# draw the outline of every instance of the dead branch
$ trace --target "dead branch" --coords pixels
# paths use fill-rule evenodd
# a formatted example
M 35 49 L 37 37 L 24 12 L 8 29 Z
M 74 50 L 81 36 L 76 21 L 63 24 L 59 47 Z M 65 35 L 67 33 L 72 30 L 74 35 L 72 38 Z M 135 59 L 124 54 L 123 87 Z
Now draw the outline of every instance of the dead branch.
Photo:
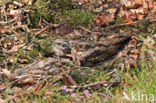
M 74 86 L 78 86 L 78 85 L 73 79 L 70 75 L 67 74 L 63 68 L 61 68 L 61 69 L 63 73 L 63 77 L 64 76 L 66 80 L 67 78 L 67 80 L 70 84 Z
M 93 32 L 88 29 L 81 26 L 78 27 L 85 31 L 90 33 L 93 34 L 95 32 Z
M 111 85 L 115 85 L 121 82 L 114 81 L 102 82 L 97 81 L 99 82 L 96 82 L 88 84 L 81 86 L 69 86 L 72 88 L 79 88 L 84 89 L 90 87 L 92 87 L 98 85 L 105 85 L 103 84 Z

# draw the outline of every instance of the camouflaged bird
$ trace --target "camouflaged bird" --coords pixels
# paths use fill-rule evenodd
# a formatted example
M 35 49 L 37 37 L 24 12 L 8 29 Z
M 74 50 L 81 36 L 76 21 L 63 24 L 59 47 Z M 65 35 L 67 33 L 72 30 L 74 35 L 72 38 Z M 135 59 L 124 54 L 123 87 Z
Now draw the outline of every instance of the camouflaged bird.
M 55 50 L 55 54 L 59 56 L 65 55 L 67 53 L 71 54 L 71 56 L 73 59 L 78 61 L 78 65 L 93 66 L 97 64 L 101 63 L 106 60 L 109 59 L 119 52 L 120 49 L 124 47 L 125 43 L 130 39 L 132 35 L 135 35 L 135 32 L 131 31 L 129 31 L 127 32 L 113 36 L 105 38 L 101 38 L 100 41 L 96 42 L 92 41 L 80 41 L 82 40 L 76 41 L 74 42 L 73 40 L 60 40 L 64 41 L 62 42 L 57 43 L 56 47 L 58 51 L 56 53 L 56 49 L 53 50 Z M 60 41 L 59 39 L 54 42 Z M 60 48 L 59 50 L 58 48 L 59 46 Z

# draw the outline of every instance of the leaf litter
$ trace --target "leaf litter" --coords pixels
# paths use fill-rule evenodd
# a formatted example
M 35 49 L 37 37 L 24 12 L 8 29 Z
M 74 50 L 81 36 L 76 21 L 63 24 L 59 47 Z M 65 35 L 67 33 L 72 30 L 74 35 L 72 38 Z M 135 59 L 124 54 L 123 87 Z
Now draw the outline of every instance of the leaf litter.
M 73 101 L 82 101 L 86 98 L 92 97 L 89 91 L 101 90 L 104 85 L 109 88 L 113 88 L 113 85 L 119 85 L 122 81 L 118 80 L 120 79 L 118 72 L 109 72 L 109 70 L 115 71 L 117 68 L 126 71 L 132 67 L 139 65 L 136 61 L 142 58 L 140 53 L 144 50 L 141 47 L 152 48 L 146 52 L 146 56 L 145 61 L 147 61 L 149 69 L 152 69 L 153 67 L 150 62 L 151 60 L 155 60 L 155 53 L 152 49 L 156 47 L 155 40 L 150 36 L 145 36 L 148 34 L 141 34 L 143 30 L 149 26 L 149 25 L 153 25 L 151 31 L 149 28 L 147 33 L 155 36 L 155 30 L 154 28 L 156 20 L 156 2 L 153 0 L 120 0 L 120 2 L 117 0 L 72 0 L 73 9 L 77 9 L 93 13 L 96 15 L 91 23 L 84 26 L 80 26 L 74 25 L 72 26 L 65 21 L 64 22 L 60 21 L 52 22 L 46 21 L 41 15 L 37 24 L 37 28 L 31 28 L 30 15 L 34 9 L 30 7 L 34 5 L 38 1 L 28 0 L 20 1 L 16 1 L 3 1 L 3 2 L 0 8 L 0 43 L 0 58 L 1 65 L 0 74 L 0 82 L 1 86 L 0 91 L 1 92 L 0 99 L 1 102 L 9 102 L 14 101 L 19 102 L 22 97 L 27 95 L 30 99 L 32 94 L 35 95 L 41 91 L 47 96 L 55 91 L 53 89 L 59 90 L 56 93 L 57 96 L 60 92 L 61 88 L 59 85 L 67 86 L 62 93 L 68 94 L 69 92 L 73 98 L 77 97 L 77 99 L 73 99 Z M 97 48 L 96 46 L 91 47 L 90 51 L 95 50 L 91 54 L 92 56 L 87 57 L 83 60 L 74 59 L 67 57 L 57 57 L 53 51 L 53 41 L 60 38 L 68 40 L 72 46 L 71 50 L 77 50 L 75 47 L 83 48 L 82 53 L 89 53 L 85 52 L 85 48 L 89 48 L 90 44 L 101 46 L 100 42 L 101 43 L 108 42 L 103 46 L 107 47 L 105 51 L 110 55 L 105 61 L 99 60 L 101 61 L 96 61 L 98 57 L 96 52 Z M 116 54 L 109 53 L 112 49 L 114 50 L 116 48 L 106 45 L 113 43 L 113 45 L 121 44 L 120 39 L 125 37 L 121 37 L 122 33 L 126 33 L 126 39 L 122 48 Z M 44 38 L 47 43 L 50 42 L 48 46 L 52 48 L 48 53 L 43 47 L 42 49 L 40 42 L 36 42 L 36 38 L 39 41 Z M 98 75 L 101 71 L 99 66 L 104 66 L 102 70 L 106 68 L 108 75 L 99 79 L 93 75 Z M 83 66 L 83 64 L 87 64 L 87 59 L 95 62 L 92 62 L 93 66 Z M 105 97 L 109 98 L 113 98 L 110 93 L 106 92 Z M 81 91 L 81 95 L 79 98 L 77 95 L 76 90 Z M 93 63 L 97 62 L 102 62 L 102 64 L 95 66 Z M 133 32 L 126 32 L 129 31 L 133 31 L 134 29 L 135 35 L 129 35 Z M 48 1 L 44 6 L 49 6 Z M 6 97 L 4 93 L 6 93 L 10 92 Z M 145 39 L 140 39 L 139 36 L 143 36 L 141 37 Z M 57 1 L 59 5 L 62 2 Z M 46 39 L 52 36 L 52 39 Z M 59 59 L 62 64 L 58 63 Z M 81 45 L 76 44 L 80 42 Z M 87 72 L 88 76 L 84 74 Z M 82 46 L 82 42 L 85 42 Z M 90 58 L 93 56 L 95 58 Z M 125 27 L 129 26 L 129 28 Z M 46 89 L 48 90 L 46 93 Z

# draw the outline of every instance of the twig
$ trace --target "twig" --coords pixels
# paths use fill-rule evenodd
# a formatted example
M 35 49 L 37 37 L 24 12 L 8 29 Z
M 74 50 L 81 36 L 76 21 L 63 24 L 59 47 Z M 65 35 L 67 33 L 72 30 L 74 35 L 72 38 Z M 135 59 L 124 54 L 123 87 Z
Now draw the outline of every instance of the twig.
M 78 86 L 78 85 L 73 79 L 70 75 L 67 74 L 63 68 L 63 66 L 61 69 L 63 73 L 63 76 L 68 80 L 66 81 L 70 82 L 70 84 L 74 86 Z
M 49 88 L 50 89 L 58 85 L 59 85 L 60 82 L 58 82 L 56 83 Z
M 102 93 L 96 93 L 99 95 L 103 96 L 105 98 L 108 96 Z
M 105 30 L 112 29 L 118 27 L 129 26 L 137 24 L 141 22 L 142 21 L 146 21 L 147 19 L 150 23 L 155 22 L 156 22 L 155 16 L 153 17 L 149 17 L 142 20 L 132 22 L 128 23 L 117 24 L 110 26 L 109 26 L 103 29 Z
M 18 94 L 15 95 L 7 99 L 6 99 L 4 103 L 7 103 L 17 97 L 28 94 L 33 93 L 30 91 L 26 91 L 26 92 Z
M 115 68 L 114 70 L 110 72 L 107 74 L 105 75 L 108 76 L 114 73 L 117 73 L 117 70 Z
M 108 84 L 113 85 L 120 83 L 115 81 L 113 82 L 97 82 L 88 84 L 80 87 L 81 88 L 86 88 L 98 85 Z
M 95 32 L 90 31 L 90 30 L 85 28 L 81 26 L 78 27 L 82 29 L 83 29 L 83 30 L 88 32 L 92 34 Z
M 37 28 L 35 29 L 31 29 L 30 32 L 37 31 L 41 30 Z
M 18 52 L 20 51 L 18 50 L 14 51 L 6 51 L 0 50 L 1 51 L 6 54 L 9 54 Z M 22 48 L 20 50 L 25 50 L 32 44 L 34 43 L 30 42 L 27 46 L 25 46 Z
M 4 9 L 4 13 L 5 21 L 0 22 L 0 24 L 7 24 L 12 22 L 16 20 L 20 15 L 21 11 L 25 9 L 26 8 L 22 9 L 24 8 L 18 9 L 18 13 L 16 17 L 8 21 L 6 10 L 6 4 L 8 3 L 7 0 L 3 0 L 4 4 L 2 5 L 1 4 L 0 6 L 2 6 L 3 9 Z M 16 5 L 14 2 L 13 3 Z
M 154 20 L 150 20 L 150 22 L 156 22 L 156 19 L 152 19 Z
M 47 24 L 48 25 L 50 24 L 44 19 L 43 18 L 43 22 Z
M 5 90 L 13 85 L 18 81 L 22 79 L 20 78 L 18 79 L 17 79 L 11 83 L 6 87 L 0 90 L 0 94 L 1 93 Z
M 0 22 L 0 24 L 5 24 L 10 23 L 14 21 L 19 17 L 20 13 L 18 11 L 18 15 L 16 17 L 9 21 L 6 19 L 8 21 L 4 21 Z
M 110 69 L 117 60 L 127 54 L 129 48 L 127 48 L 125 49 L 118 54 L 111 62 L 108 67 L 108 71 Z
M 10 29 L 15 30 L 21 28 L 27 32 L 31 32 L 30 31 L 27 25 L 16 25 L 18 26 L 14 26 Z
M 81 86 L 70 86 L 68 87 L 74 88 L 78 88 L 83 89 L 94 86 L 98 85 L 102 85 L 106 84 L 111 85 L 115 85 L 121 82 L 114 81 L 110 81 L 108 82 L 96 82 L 88 84 Z
M 16 30 L 11 30 L 15 35 L 19 35 L 20 34 L 15 31 Z
M 49 24 L 47 27 L 41 29 L 39 32 L 35 33 L 35 37 L 36 36 L 43 32 L 48 28 L 49 28 Z

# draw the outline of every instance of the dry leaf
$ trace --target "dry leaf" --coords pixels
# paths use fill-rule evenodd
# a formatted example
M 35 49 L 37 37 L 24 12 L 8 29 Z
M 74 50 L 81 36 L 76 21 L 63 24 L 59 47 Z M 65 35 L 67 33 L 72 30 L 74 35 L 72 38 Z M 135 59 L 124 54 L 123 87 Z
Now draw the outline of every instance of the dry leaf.
M 148 0 L 148 5 L 149 9 L 152 9 L 153 8 L 153 4 L 151 0 Z
M 136 49 L 138 50 L 131 50 L 130 53 L 140 54 L 138 53 L 140 53 L 140 50 Z
M 93 37 L 94 40 L 98 40 L 100 35 L 99 34 L 98 32 L 94 32 Z
M 6 103 L 6 101 L 5 100 L 0 98 L 0 103 Z
M 138 15 L 137 19 L 138 17 L 138 20 L 143 20 L 145 16 L 146 15 Z
M 2 71 L 6 77 L 11 78 L 11 72 L 10 71 L 6 69 L 2 69 Z
M 92 10 L 97 13 L 102 11 L 103 10 L 103 6 L 101 6 L 98 8 Z
M 0 91 L 4 90 L 6 86 L 1 83 L 0 87 Z M 0 103 L 1 103 L 1 102 L 0 101 Z
M 31 84 L 35 81 L 34 78 L 30 77 L 31 78 L 27 78 L 21 82 L 23 83 L 22 84 L 26 85 L 29 84 L 27 85 Z
M 142 7 L 142 0 L 120 0 L 124 2 L 121 3 L 123 4 L 125 8 L 130 9 L 135 9 L 140 7 L 141 5 Z
M 117 9 L 118 8 L 109 8 L 111 9 L 108 9 L 105 11 L 109 13 L 112 14 L 116 13 Z
M 23 5 L 27 5 L 31 6 L 34 2 L 34 0 L 19 0 Z
M 98 14 L 94 19 L 95 20 L 97 24 L 104 25 L 108 25 L 109 23 L 114 21 L 114 14 L 107 14 L 102 12 Z
M 155 44 L 155 41 L 149 36 L 146 37 L 148 38 L 143 41 L 144 43 L 144 45 L 150 46 Z
M 12 52 L 19 51 L 24 45 L 25 44 L 21 44 L 19 45 L 15 45 L 7 52 Z
M 151 11 L 154 15 L 156 12 L 156 2 L 154 2 L 153 5 L 153 9 Z
M 136 47 L 136 40 L 131 40 L 129 44 L 128 45 L 129 49 L 130 48 Z
M 145 14 L 145 12 L 143 8 L 139 8 L 137 9 L 130 9 L 131 12 L 137 14 Z
M 13 0 L 13 4 L 20 7 L 23 6 L 20 2 L 14 1 Z
M 134 22 L 132 21 L 136 20 L 137 17 L 135 13 L 130 11 L 124 11 L 128 13 L 124 13 L 126 14 L 125 17 L 124 17 L 121 19 L 125 22 Z
M 82 0 L 84 4 L 88 3 L 90 1 L 86 0 Z
M 137 65 L 135 61 L 133 60 L 135 59 L 129 58 L 128 61 L 131 67 L 132 66 L 136 66 Z
M 128 60 L 125 60 L 125 65 L 127 69 L 130 69 L 130 65 Z
M 128 55 L 135 60 L 138 58 L 138 55 Z

